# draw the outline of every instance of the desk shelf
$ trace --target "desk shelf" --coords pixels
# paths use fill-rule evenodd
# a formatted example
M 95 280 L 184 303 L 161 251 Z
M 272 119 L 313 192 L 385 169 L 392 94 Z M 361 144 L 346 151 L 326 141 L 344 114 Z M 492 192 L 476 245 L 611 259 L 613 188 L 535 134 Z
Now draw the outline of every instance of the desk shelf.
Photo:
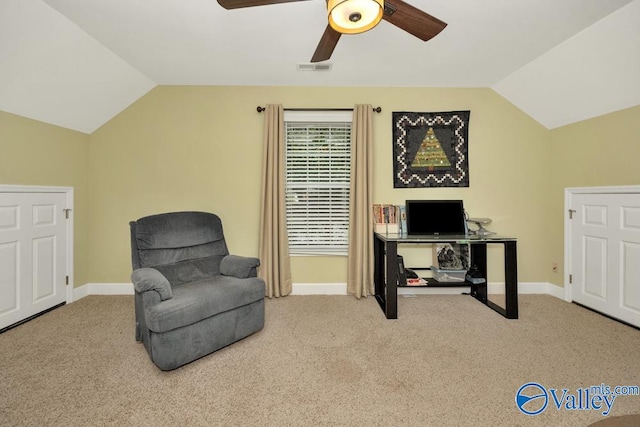
M 432 278 L 422 278 L 428 282 L 423 285 L 397 285 L 397 287 L 402 288 L 433 288 L 437 287 L 441 288 L 456 287 L 468 287 L 473 285 L 472 283 L 467 281 L 461 282 L 439 282 Z
M 468 287 L 474 284 L 466 280 L 462 281 L 442 282 L 437 281 L 434 277 L 419 277 L 427 282 L 427 283 L 423 285 L 414 285 L 398 284 L 397 287 L 408 288 L 438 288 L 461 287 Z M 408 267 L 407 270 L 411 270 L 415 272 L 432 271 L 432 267 Z

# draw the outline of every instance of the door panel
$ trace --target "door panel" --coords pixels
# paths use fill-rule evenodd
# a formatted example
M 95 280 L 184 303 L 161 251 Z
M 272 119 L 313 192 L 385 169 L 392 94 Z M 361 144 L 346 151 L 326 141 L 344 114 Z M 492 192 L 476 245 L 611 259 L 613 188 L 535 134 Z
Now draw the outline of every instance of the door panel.
M 18 228 L 19 210 L 19 206 L 12 205 L 2 206 L 0 204 L 0 230 L 14 230 Z
M 640 244 L 631 242 L 622 242 L 622 249 L 623 255 L 621 259 L 622 263 L 621 268 L 622 274 L 622 305 L 623 309 L 638 313 L 640 313 Z
M 584 226 L 607 227 L 608 221 L 607 210 L 607 206 L 597 205 L 585 204 L 582 206 L 584 213 Z
M 0 296 L 0 317 L 8 313 L 14 312 L 18 308 L 19 288 L 18 284 L 19 271 L 18 273 L 19 246 L 20 242 L 14 241 L 8 241 L 10 242 L 0 243 Z
M 622 225 L 623 230 L 636 231 L 640 231 L 640 207 L 636 207 L 622 206 L 622 212 L 623 216 Z
M 52 296 L 55 292 L 55 277 L 56 273 L 55 268 L 56 260 L 57 256 L 56 251 L 56 235 L 33 239 L 33 303 L 38 302 L 45 298 Z
M 584 286 L 584 294 L 594 297 L 603 302 L 606 301 L 607 275 L 607 269 L 606 260 L 608 259 L 607 252 L 607 240 L 600 237 L 584 236 L 583 241 L 584 260 L 583 264 Z

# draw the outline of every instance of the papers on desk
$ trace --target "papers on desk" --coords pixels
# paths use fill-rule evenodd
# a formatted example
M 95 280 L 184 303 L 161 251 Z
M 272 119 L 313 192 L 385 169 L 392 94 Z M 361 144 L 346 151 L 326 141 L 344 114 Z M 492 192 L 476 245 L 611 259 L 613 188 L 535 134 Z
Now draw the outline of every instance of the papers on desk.
M 406 286 L 422 286 L 427 285 L 427 281 L 423 278 L 419 277 L 420 278 L 407 278 L 406 282 Z

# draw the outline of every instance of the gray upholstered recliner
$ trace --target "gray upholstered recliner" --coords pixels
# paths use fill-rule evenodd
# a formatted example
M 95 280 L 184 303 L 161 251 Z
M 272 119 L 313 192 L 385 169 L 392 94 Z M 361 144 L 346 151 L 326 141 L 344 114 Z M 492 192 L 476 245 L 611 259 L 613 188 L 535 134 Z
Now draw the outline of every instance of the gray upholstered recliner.
M 130 222 L 133 272 L 131 276 L 135 291 L 136 341 L 142 341 L 153 362 L 162 370 L 174 369 L 246 337 L 262 329 L 264 324 L 264 308 L 265 286 L 264 281 L 256 277 L 259 259 L 229 255 L 220 219 L 214 214 L 202 212 L 175 212 L 149 216 Z

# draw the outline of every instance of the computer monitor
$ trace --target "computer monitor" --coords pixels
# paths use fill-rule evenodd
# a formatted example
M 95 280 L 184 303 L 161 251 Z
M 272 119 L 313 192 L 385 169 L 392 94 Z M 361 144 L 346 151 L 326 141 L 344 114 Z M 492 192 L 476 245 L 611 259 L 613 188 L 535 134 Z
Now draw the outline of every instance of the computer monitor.
M 405 207 L 406 212 L 407 230 L 407 235 L 467 235 L 467 227 L 463 204 L 463 200 L 406 200 Z

